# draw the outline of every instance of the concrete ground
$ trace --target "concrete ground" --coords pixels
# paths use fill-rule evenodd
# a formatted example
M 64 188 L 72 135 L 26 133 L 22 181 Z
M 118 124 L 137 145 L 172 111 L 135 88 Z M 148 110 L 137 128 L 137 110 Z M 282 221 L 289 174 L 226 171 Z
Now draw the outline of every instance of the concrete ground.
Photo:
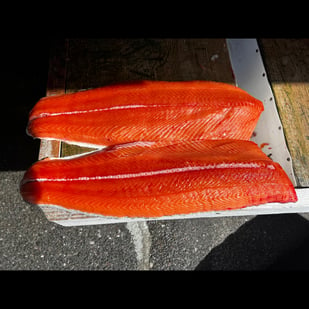
M 48 63 L 49 41 L 6 40 L 2 46 L 0 84 L 4 119 L 1 123 L 0 178 L 0 270 L 178 270 L 246 270 L 309 269 L 309 228 L 308 215 L 297 214 L 215 218 L 129 223 L 75 227 L 64 227 L 48 221 L 40 209 L 23 201 L 19 193 L 19 183 L 25 170 L 37 159 L 39 144 L 25 134 L 28 112 L 38 99 L 45 95 Z

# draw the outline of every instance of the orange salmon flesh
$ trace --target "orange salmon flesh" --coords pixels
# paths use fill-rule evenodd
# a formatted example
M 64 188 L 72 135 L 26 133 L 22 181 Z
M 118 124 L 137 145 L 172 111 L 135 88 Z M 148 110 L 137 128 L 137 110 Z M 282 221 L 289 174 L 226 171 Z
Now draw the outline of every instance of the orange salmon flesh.
M 135 142 L 111 146 L 105 149 L 70 159 L 47 159 L 39 161 L 32 165 L 25 174 L 20 187 L 23 198 L 28 202 L 40 205 L 56 205 L 75 210 L 108 216 L 119 217 L 154 217 L 210 211 L 234 209 L 271 202 L 279 202 L 284 203 L 297 201 L 296 192 L 291 182 L 279 164 L 267 157 L 255 143 L 249 141 L 227 140 L 202 140 L 170 142 Z
M 252 134 L 263 108 L 262 102 L 256 99 L 240 88 L 224 83 L 205 81 L 181 81 L 177 82 L 159 81 L 140 81 L 113 85 L 62 95 L 45 97 L 38 101 L 30 113 L 27 133 L 36 138 L 61 140 L 72 143 L 83 143 L 98 146 L 105 146 L 140 141 L 169 141 L 207 139 L 234 139 L 249 140 Z

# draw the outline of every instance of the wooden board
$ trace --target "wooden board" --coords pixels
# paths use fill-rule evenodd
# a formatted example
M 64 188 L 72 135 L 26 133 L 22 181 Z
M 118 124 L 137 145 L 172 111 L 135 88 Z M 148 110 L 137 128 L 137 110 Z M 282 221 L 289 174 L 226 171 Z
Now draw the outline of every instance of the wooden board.
M 48 88 L 47 94 L 51 95 L 63 92 L 69 93 L 84 89 L 93 88 L 123 81 L 148 79 L 153 80 L 213 80 L 233 84 L 235 83 L 225 39 L 93 39 L 89 40 L 81 39 L 70 39 L 56 43 L 52 50 Z M 100 224 L 104 223 L 125 222 L 128 218 L 118 219 L 111 219 L 89 214 L 66 210 L 58 207 L 45 206 L 41 207 L 49 220 L 65 225 Z M 203 215 L 196 214 L 190 217 L 199 217 L 238 215 L 249 215 L 263 213 L 284 213 L 297 211 L 302 212 L 309 211 L 308 207 L 300 203 L 295 209 L 293 205 L 279 205 L 267 204 L 262 207 L 250 207 L 236 211 L 203 213 Z M 298 128 L 301 124 L 298 120 L 294 121 L 294 127 L 288 128 L 292 116 L 297 119 L 303 111 L 299 108 L 295 109 L 293 115 L 286 115 L 287 109 L 279 109 L 284 131 L 287 135 L 289 147 L 297 147 L 290 140 L 291 133 L 298 137 Z M 51 151 L 57 152 L 61 148 L 60 157 L 89 151 L 89 148 L 85 148 L 69 145 L 65 143 L 48 142 Z M 282 106 L 281 87 L 274 87 L 277 74 L 270 72 L 276 66 L 269 60 L 267 61 L 263 58 L 278 103 Z M 309 154 L 309 149 L 302 147 L 299 154 L 291 151 L 292 158 L 305 157 Z M 264 55 L 272 54 L 269 50 L 271 43 L 263 41 Z M 297 168 L 296 177 L 301 180 L 307 172 Z M 301 189 L 298 194 L 308 197 L 308 189 Z M 301 100 L 300 107 L 307 100 L 304 93 Z M 302 143 L 302 138 L 298 138 L 298 144 Z M 308 186 L 306 181 L 299 182 Z M 304 165 L 307 159 L 304 158 L 302 162 Z M 304 132 L 303 126 L 299 132 Z M 45 152 L 41 147 L 41 153 Z M 299 122 L 297 127 L 295 122 Z
M 46 96 L 50 96 L 57 95 L 65 93 L 66 69 L 66 62 L 67 44 L 67 40 L 60 40 L 52 42 L 50 50 L 49 69 L 48 75 Z M 45 157 L 56 157 L 60 156 L 61 147 L 61 143 L 58 141 L 53 141 L 41 140 L 39 156 L 39 160 Z
M 195 79 L 220 81 L 230 83 L 234 83 L 232 72 L 229 63 L 229 57 L 226 45 L 225 39 L 100 39 L 98 40 L 93 39 L 89 40 L 69 40 L 68 47 L 67 86 L 67 91 L 74 91 L 91 87 L 97 87 L 112 83 L 133 80 L 149 79 L 154 80 L 190 80 Z
M 292 157 L 295 174 L 301 187 L 309 187 L 309 39 L 263 39 L 259 42 L 262 50 L 265 67 L 275 96 L 279 114 L 282 122 L 285 135 L 290 153 Z
M 93 88 L 129 80 L 143 80 L 147 79 L 152 80 L 208 80 L 219 81 L 234 84 L 234 80 L 225 39 L 86 39 L 72 39 L 66 41 L 66 93 L 70 93 L 83 89 Z M 81 147 L 63 144 L 61 152 L 61 156 L 71 155 L 80 153 L 90 150 Z

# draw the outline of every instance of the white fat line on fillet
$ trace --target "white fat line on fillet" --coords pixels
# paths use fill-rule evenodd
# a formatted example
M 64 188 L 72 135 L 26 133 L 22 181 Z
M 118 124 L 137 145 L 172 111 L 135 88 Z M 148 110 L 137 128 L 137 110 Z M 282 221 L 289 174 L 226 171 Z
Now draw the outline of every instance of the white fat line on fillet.
M 72 178 L 55 178 L 51 179 L 47 178 L 42 178 L 30 179 L 27 181 L 35 181 L 42 182 L 47 181 L 51 182 L 74 181 L 102 180 L 113 179 L 124 179 L 140 177 L 145 177 L 150 176 L 167 174 L 176 173 L 205 170 L 212 169 L 237 168 L 262 168 L 264 167 L 256 163 L 222 163 L 217 165 L 199 166 L 191 166 L 179 168 L 174 168 L 163 170 L 145 172 L 122 174 L 102 176 L 92 176 L 90 177 L 84 176 Z M 276 168 L 272 165 L 267 165 L 266 167 L 273 170 Z
M 123 106 L 116 106 L 112 107 L 102 108 L 87 110 L 66 111 L 55 113 L 41 113 L 38 117 L 52 116 L 67 115 L 78 114 L 91 113 L 105 111 L 113 110 L 128 109 L 142 108 L 151 107 L 157 107 L 160 105 L 127 105 Z

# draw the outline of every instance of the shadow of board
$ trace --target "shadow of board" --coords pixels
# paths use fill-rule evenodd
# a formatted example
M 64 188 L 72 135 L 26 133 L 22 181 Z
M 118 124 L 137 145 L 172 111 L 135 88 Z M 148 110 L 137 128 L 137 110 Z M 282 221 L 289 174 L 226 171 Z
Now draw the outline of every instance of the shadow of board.
M 31 40 L 15 39 L 13 40 L 2 40 L 0 54 L 0 81 L 2 121 L 0 126 L 1 138 L 0 165 L 0 170 L 26 170 L 37 158 L 40 144 L 39 140 L 34 140 L 26 134 L 26 128 L 28 120 L 28 116 L 31 109 L 40 98 L 46 95 L 46 90 L 50 41 L 48 40 Z
M 242 226 L 234 233 L 227 237 L 224 242 L 213 249 L 199 264 L 195 270 L 238 270 L 242 271 L 251 270 L 309 270 L 309 222 L 301 216 L 297 214 L 284 214 L 282 215 L 263 215 L 257 216 Z
M 281 38 L 279 39 L 258 39 L 258 43 L 261 49 L 261 53 L 268 77 L 272 83 L 309 83 L 309 38 L 293 39 L 285 39 Z

